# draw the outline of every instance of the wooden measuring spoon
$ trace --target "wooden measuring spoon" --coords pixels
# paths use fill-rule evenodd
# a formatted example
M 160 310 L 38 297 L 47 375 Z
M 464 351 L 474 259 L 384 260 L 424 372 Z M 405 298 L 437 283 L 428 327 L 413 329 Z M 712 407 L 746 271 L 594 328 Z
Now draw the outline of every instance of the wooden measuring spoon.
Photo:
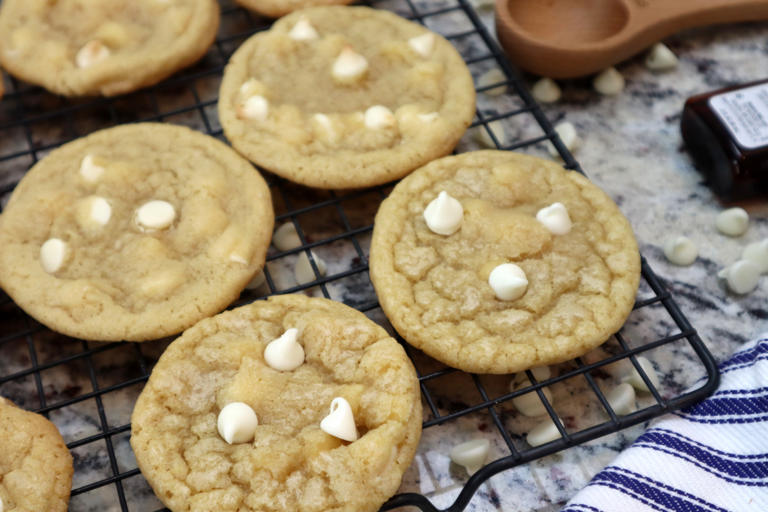
M 602 70 L 639 52 L 663 38 L 683 29 L 710 24 L 768 19 L 768 0 L 496 0 L 496 29 L 499 40 L 513 62 L 523 69 L 546 77 L 561 78 L 581 76 Z

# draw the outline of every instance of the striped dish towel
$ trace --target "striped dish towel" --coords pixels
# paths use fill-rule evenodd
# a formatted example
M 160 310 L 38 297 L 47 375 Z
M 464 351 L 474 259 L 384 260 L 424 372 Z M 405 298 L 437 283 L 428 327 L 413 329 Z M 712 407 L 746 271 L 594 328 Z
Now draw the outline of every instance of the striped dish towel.
M 721 382 L 717 391 L 703 402 L 659 419 L 610 465 L 596 475 L 587 486 L 568 503 L 562 512 L 742 512 L 768 512 L 768 334 L 757 341 L 749 343 L 720 366 Z

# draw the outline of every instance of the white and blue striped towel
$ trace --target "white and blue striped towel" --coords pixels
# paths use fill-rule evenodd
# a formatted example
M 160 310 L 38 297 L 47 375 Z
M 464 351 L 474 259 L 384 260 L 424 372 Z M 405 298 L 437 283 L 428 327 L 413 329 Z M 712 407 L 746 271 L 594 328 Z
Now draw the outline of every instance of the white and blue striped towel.
M 588 485 L 569 502 L 562 512 L 768 512 L 768 338 L 764 337 L 745 346 L 720 366 L 721 380 L 719 388 L 712 396 L 698 404 L 658 420 L 611 464 L 595 476 Z

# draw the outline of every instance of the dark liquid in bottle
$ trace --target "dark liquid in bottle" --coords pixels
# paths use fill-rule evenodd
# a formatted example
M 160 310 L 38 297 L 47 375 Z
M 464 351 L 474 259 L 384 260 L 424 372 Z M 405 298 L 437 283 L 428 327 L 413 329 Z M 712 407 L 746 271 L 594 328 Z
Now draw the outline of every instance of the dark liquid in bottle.
M 768 80 L 732 87 L 691 97 L 686 102 L 682 113 L 681 126 L 682 137 L 698 168 L 706 176 L 709 186 L 725 201 L 744 199 L 758 195 L 768 196 Z

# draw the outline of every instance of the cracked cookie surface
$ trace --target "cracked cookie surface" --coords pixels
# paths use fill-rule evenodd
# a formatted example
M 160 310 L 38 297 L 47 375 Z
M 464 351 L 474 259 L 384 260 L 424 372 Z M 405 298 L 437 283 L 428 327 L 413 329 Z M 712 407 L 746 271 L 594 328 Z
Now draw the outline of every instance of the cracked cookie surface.
M 375 220 L 370 259 L 371 277 L 382 307 L 393 325 L 408 342 L 450 366 L 476 373 L 510 373 L 537 366 L 552 364 L 576 357 L 599 345 L 620 328 L 633 307 L 639 281 L 640 261 L 637 245 L 630 224 L 608 196 L 579 173 L 566 171 L 555 163 L 517 153 L 494 151 L 480 151 L 439 159 L 419 169 L 398 184 L 380 208 Z M 423 209 L 443 190 L 461 202 L 465 213 L 459 231 L 449 236 L 433 233 L 425 224 Z M 488 281 L 491 270 L 503 263 L 515 263 L 527 274 L 527 292 L 519 300 L 498 300 Z M 554 236 L 536 218 L 537 211 L 556 202 L 564 203 L 573 223 L 570 233 Z
M 8 72 L 21 79 L 44 87 L 54 93 L 67 96 L 100 95 L 111 96 L 128 92 L 156 83 L 178 70 L 191 64 L 203 56 L 214 40 L 219 23 L 219 4 L 214 0 L 57 0 L 4 0 L 0 6 L 0 61 Z
M 19 408 L 0 396 L 0 481 L 0 501 L 5 512 L 66 512 L 68 507 L 73 471 L 73 462 L 72 457 L 55 425 L 42 416 Z
M 0 284 L 19 306 L 42 323 L 64 334 L 86 339 L 143 341 L 178 333 L 201 319 L 219 312 L 235 298 L 264 263 L 274 219 L 269 189 L 253 166 L 220 141 L 184 127 L 146 122 L 103 130 L 64 145 L 34 166 L 16 187 L 0 219 Z
M 399 487 L 404 470 L 409 466 L 420 437 L 422 412 L 418 382 L 414 369 L 402 347 L 381 328 L 361 313 L 337 302 L 300 295 L 274 296 L 201 321 L 172 343 L 161 357 L 138 400 L 132 418 L 131 444 L 142 472 L 164 504 L 174 511 L 298 511 L 375 512 Z M 231 402 L 244 402 L 254 409 L 260 421 L 253 442 L 229 445 L 217 433 L 217 414 Z M 304 363 L 295 370 L 280 372 L 266 365 L 263 355 L 265 346 L 291 328 L 297 328 L 306 355 Z M 334 397 L 342 396 L 351 404 L 360 438 L 351 444 L 324 433 L 319 426 Z
M 236 51 L 226 68 L 220 91 L 218 110 L 224 132 L 235 148 L 255 163 L 292 181 L 319 188 L 350 188 L 370 186 L 400 178 L 420 165 L 450 152 L 468 127 L 474 115 L 475 95 L 472 78 L 460 55 L 447 40 L 421 26 L 391 13 L 363 7 L 330 6 L 311 8 L 295 12 L 277 21 L 270 30 L 254 35 Z

